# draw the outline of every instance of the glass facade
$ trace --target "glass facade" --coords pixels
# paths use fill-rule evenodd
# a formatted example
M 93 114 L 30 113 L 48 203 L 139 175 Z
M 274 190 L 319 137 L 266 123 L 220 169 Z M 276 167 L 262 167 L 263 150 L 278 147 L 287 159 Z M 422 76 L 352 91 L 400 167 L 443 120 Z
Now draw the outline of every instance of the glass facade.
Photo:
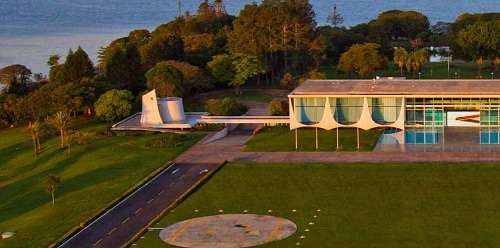
M 446 111 L 480 111 L 480 126 L 500 126 L 500 98 L 406 98 L 405 104 L 406 108 L 406 125 L 411 126 L 446 126 Z
M 329 98 L 331 109 L 332 107 L 332 113 L 335 120 L 339 123 L 345 125 L 349 125 L 358 122 L 361 117 L 363 106 L 363 98 Z
M 492 98 L 488 99 L 484 99 L 480 109 L 480 122 L 482 126 L 499 126 L 500 124 L 500 118 L 499 120 L 500 112 L 500 99 L 495 98 Z
M 442 126 L 446 124 L 446 118 L 442 98 L 406 98 L 406 117 L 405 115 L 406 125 L 411 126 Z
M 325 108 L 326 98 L 322 97 L 312 97 L 308 98 L 294 98 L 295 110 L 297 119 L 300 123 L 309 125 L 312 124 L 316 124 L 320 122 L 323 117 L 324 112 Z
M 370 111 L 372 119 L 377 123 L 383 125 L 391 124 L 397 121 L 399 117 L 402 103 L 402 98 L 387 97 L 383 98 L 372 98 L 368 99 Z
M 372 120 L 378 124 L 383 125 L 390 125 L 397 121 L 401 112 L 401 107 L 405 107 L 405 125 L 408 127 L 441 127 L 447 125 L 447 118 L 453 118 L 451 112 L 472 111 L 478 111 L 480 126 L 500 126 L 500 98 L 412 98 L 392 97 L 368 97 L 367 100 L 370 113 Z M 363 109 L 364 97 L 294 97 L 293 102 L 296 115 L 297 121 L 303 124 L 310 125 L 319 123 L 323 118 L 325 110 L 326 101 L 329 101 L 332 117 L 339 123 L 343 125 L 351 125 L 356 123 L 360 120 Z M 446 115 L 450 112 L 450 117 Z

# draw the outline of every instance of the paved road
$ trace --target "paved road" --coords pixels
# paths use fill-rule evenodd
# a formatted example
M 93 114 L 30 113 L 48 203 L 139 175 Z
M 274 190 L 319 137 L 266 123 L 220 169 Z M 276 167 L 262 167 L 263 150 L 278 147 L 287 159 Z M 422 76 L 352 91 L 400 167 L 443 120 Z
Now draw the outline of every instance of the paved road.
M 136 191 L 71 238 L 58 247 L 64 248 L 91 247 L 119 247 L 127 242 L 137 233 L 146 226 L 159 214 L 206 175 L 207 171 L 211 171 L 217 169 L 220 163 L 190 163 L 184 160 L 183 162 L 174 164 L 163 171 L 154 178 L 148 183 Z

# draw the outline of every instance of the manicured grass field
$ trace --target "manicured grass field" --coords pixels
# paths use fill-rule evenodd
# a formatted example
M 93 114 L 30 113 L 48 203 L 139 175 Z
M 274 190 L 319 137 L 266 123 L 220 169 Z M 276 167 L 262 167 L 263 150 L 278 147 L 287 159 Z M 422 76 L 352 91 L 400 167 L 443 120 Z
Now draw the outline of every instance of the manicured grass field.
M 277 126 L 275 127 L 267 127 L 262 130 L 255 136 L 247 142 L 245 151 L 252 152 L 270 152 L 291 151 L 295 151 L 295 131 L 291 131 L 288 126 Z M 298 141 L 299 147 L 298 151 L 315 151 L 316 144 L 315 135 L 315 129 L 311 128 L 298 129 Z M 357 145 L 356 129 L 339 129 L 339 151 L 356 151 Z M 327 131 L 322 129 L 318 129 L 318 137 L 319 151 L 336 151 L 336 130 Z M 371 151 L 375 146 L 383 130 L 372 130 L 366 131 L 360 130 L 360 151 Z
M 152 227 L 160 228 L 189 218 L 219 214 L 220 208 L 226 213 L 241 213 L 247 209 L 249 213 L 268 214 L 268 210 L 272 210 L 272 215 L 288 218 L 298 224 L 298 231 L 288 239 L 262 246 L 267 247 L 347 248 L 352 247 L 500 247 L 500 179 L 500 165 L 484 164 L 298 164 L 245 164 L 233 163 L 225 166 L 204 185 L 191 195 L 174 210 Z M 167 247 L 158 237 L 159 231 L 154 229 L 147 232 L 133 247 Z
M 89 144 L 84 146 L 72 146 L 70 155 L 58 148 L 58 137 L 42 139 L 44 151 L 41 155 L 35 158 L 32 154 L 31 139 L 25 128 L 0 129 L 0 232 L 13 231 L 17 233 L 15 237 L 7 240 L 0 240 L 0 247 L 46 247 L 71 229 L 86 221 L 120 197 L 143 179 L 172 160 L 180 153 L 200 139 L 202 134 L 188 135 L 176 148 L 147 148 L 146 143 L 159 139 L 162 135 L 143 134 L 109 137 L 101 134 Z M 59 176 L 62 182 L 56 194 L 56 203 L 53 208 L 50 203 L 50 196 L 46 191 L 42 181 L 49 173 Z M 100 133 L 105 131 L 105 125 L 87 124 L 84 129 L 95 131 Z
M 247 101 L 256 102 L 269 103 L 274 98 L 270 95 L 265 93 L 260 90 L 247 89 L 243 89 L 243 93 L 241 95 L 237 95 L 232 91 L 221 93 L 219 95 L 212 97 L 209 96 L 205 98 L 193 100 L 194 99 L 186 99 L 184 103 L 185 105 L 185 111 L 190 112 L 206 112 L 206 100 L 214 98 L 221 99 L 225 97 L 231 97 L 238 101 L 243 102 Z
M 476 79 L 478 76 L 478 68 L 476 64 L 470 62 L 468 63 L 453 63 L 450 68 L 450 75 L 448 75 L 447 63 L 443 62 L 439 63 L 434 61 L 433 63 L 429 63 L 423 66 L 422 70 L 421 79 L 455 79 L 456 76 L 460 79 Z M 322 66 L 320 69 L 321 72 L 325 73 L 328 79 L 345 79 L 349 78 L 349 74 L 344 74 L 337 72 L 336 67 L 332 65 L 330 66 Z M 371 79 L 375 76 L 390 76 L 397 77 L 401 76 L 399 68 L 390 63 L 388 69 L 377 71 L 373 74 L 365 78 Z M 489 64 L 484 64 L 481 73 L 483 79 L 491 79 L 491 72 L 488 68 Z M 417 79 L 419 78 L 418 74 L 410 73 L 404 71 L 403 76 L 412 79 Z M 497 79 L 500 77 L 500 73 L 493 76 Z

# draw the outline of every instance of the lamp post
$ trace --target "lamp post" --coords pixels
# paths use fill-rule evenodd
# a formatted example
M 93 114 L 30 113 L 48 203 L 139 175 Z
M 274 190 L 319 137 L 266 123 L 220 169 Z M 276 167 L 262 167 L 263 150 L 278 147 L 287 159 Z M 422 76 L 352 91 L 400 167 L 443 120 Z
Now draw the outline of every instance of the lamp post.
M 458 72 L 455 71 L 454 75 L 455 73 L 455 79 L 458 79 Z
M 494 72 L 489 73 L 491 74 L 491 78 L 493 81 L 494 77 Z
M 448 73 L 448 78 L 450 78 L 450 63 L 452 59 L 452 56 L 450 55 L 450 51 L 448 51 L 448 61 L 447 59 L 448 67 L 447 65 Z
M 423 73 L 419 72 L 418 73 L 419 77 L 419 81 L 421 78 L 421 74 Z

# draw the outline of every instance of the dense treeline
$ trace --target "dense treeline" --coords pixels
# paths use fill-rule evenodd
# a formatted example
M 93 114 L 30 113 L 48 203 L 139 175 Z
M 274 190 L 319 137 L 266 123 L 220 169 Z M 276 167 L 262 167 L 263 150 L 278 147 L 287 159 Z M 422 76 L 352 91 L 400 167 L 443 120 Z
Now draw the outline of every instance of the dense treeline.
M 213 4 L 204 0 L 194 15 L 187 14 L 159 26 L 151 32 L 147 30 L 135 30 L 103 47 L 99 52 L 99 61 L 94 65 L 84 50 L 69 51 L 63 63 L 59 62 L 59 55 L 52 56 L 47 60 L 50 67 L 48 78 L 36 75 L 23 65 L 11 65 L 0 70 L 0 82 L 8 87 L 0 97 L 0 125 L 5 126 L 46 120 L 60 111 L 73 116 L 80 115 L 97 116 L 110 121 L 128 114 L 124 110 L 132 109 L 131 105 L 106 108 L 106 102 L 112 101 L 133 104 L 132 96 L 138 96 L 147 89 L 156 89 L 161 96 L 177 95 L 186 97 L 215 88 L 234 86 L 240 92 L 240 87 L 247 82 L 253 82 L 257 85 L 292 87 L 305 78 L 325 78 L 317 69 L 323 65 L 335 65 L 337 70 L 352 77 L 364 77 L 372 75 L 375 70 L 384 68 L 392 61 L 402 71 L 419 72 L 422 65 L 428 61 L 429 52 L 425 47 L 434 46 L 451 46 L 454 58 L 474 61 L 479 64 L 490 63 L 493 69 L 497 70 L 500 63 L 500 13 L 474 14 L 462 14 L 454 23 L 431 26 L 426 16 L 414 11 L 391 10 L 379 14 L 376 19 L 348 28 L 341 26 L 344 18 L 334 5 L 328 20 L 330 25 L 318 26 L 312 6 L 307 0 L 264 0 L 258 4 L 254 2 L 245 6 L 237 17 L 225 13 L 222 0 L 216 0 Z M 99 102 L 102 94 L 114 89 Z

